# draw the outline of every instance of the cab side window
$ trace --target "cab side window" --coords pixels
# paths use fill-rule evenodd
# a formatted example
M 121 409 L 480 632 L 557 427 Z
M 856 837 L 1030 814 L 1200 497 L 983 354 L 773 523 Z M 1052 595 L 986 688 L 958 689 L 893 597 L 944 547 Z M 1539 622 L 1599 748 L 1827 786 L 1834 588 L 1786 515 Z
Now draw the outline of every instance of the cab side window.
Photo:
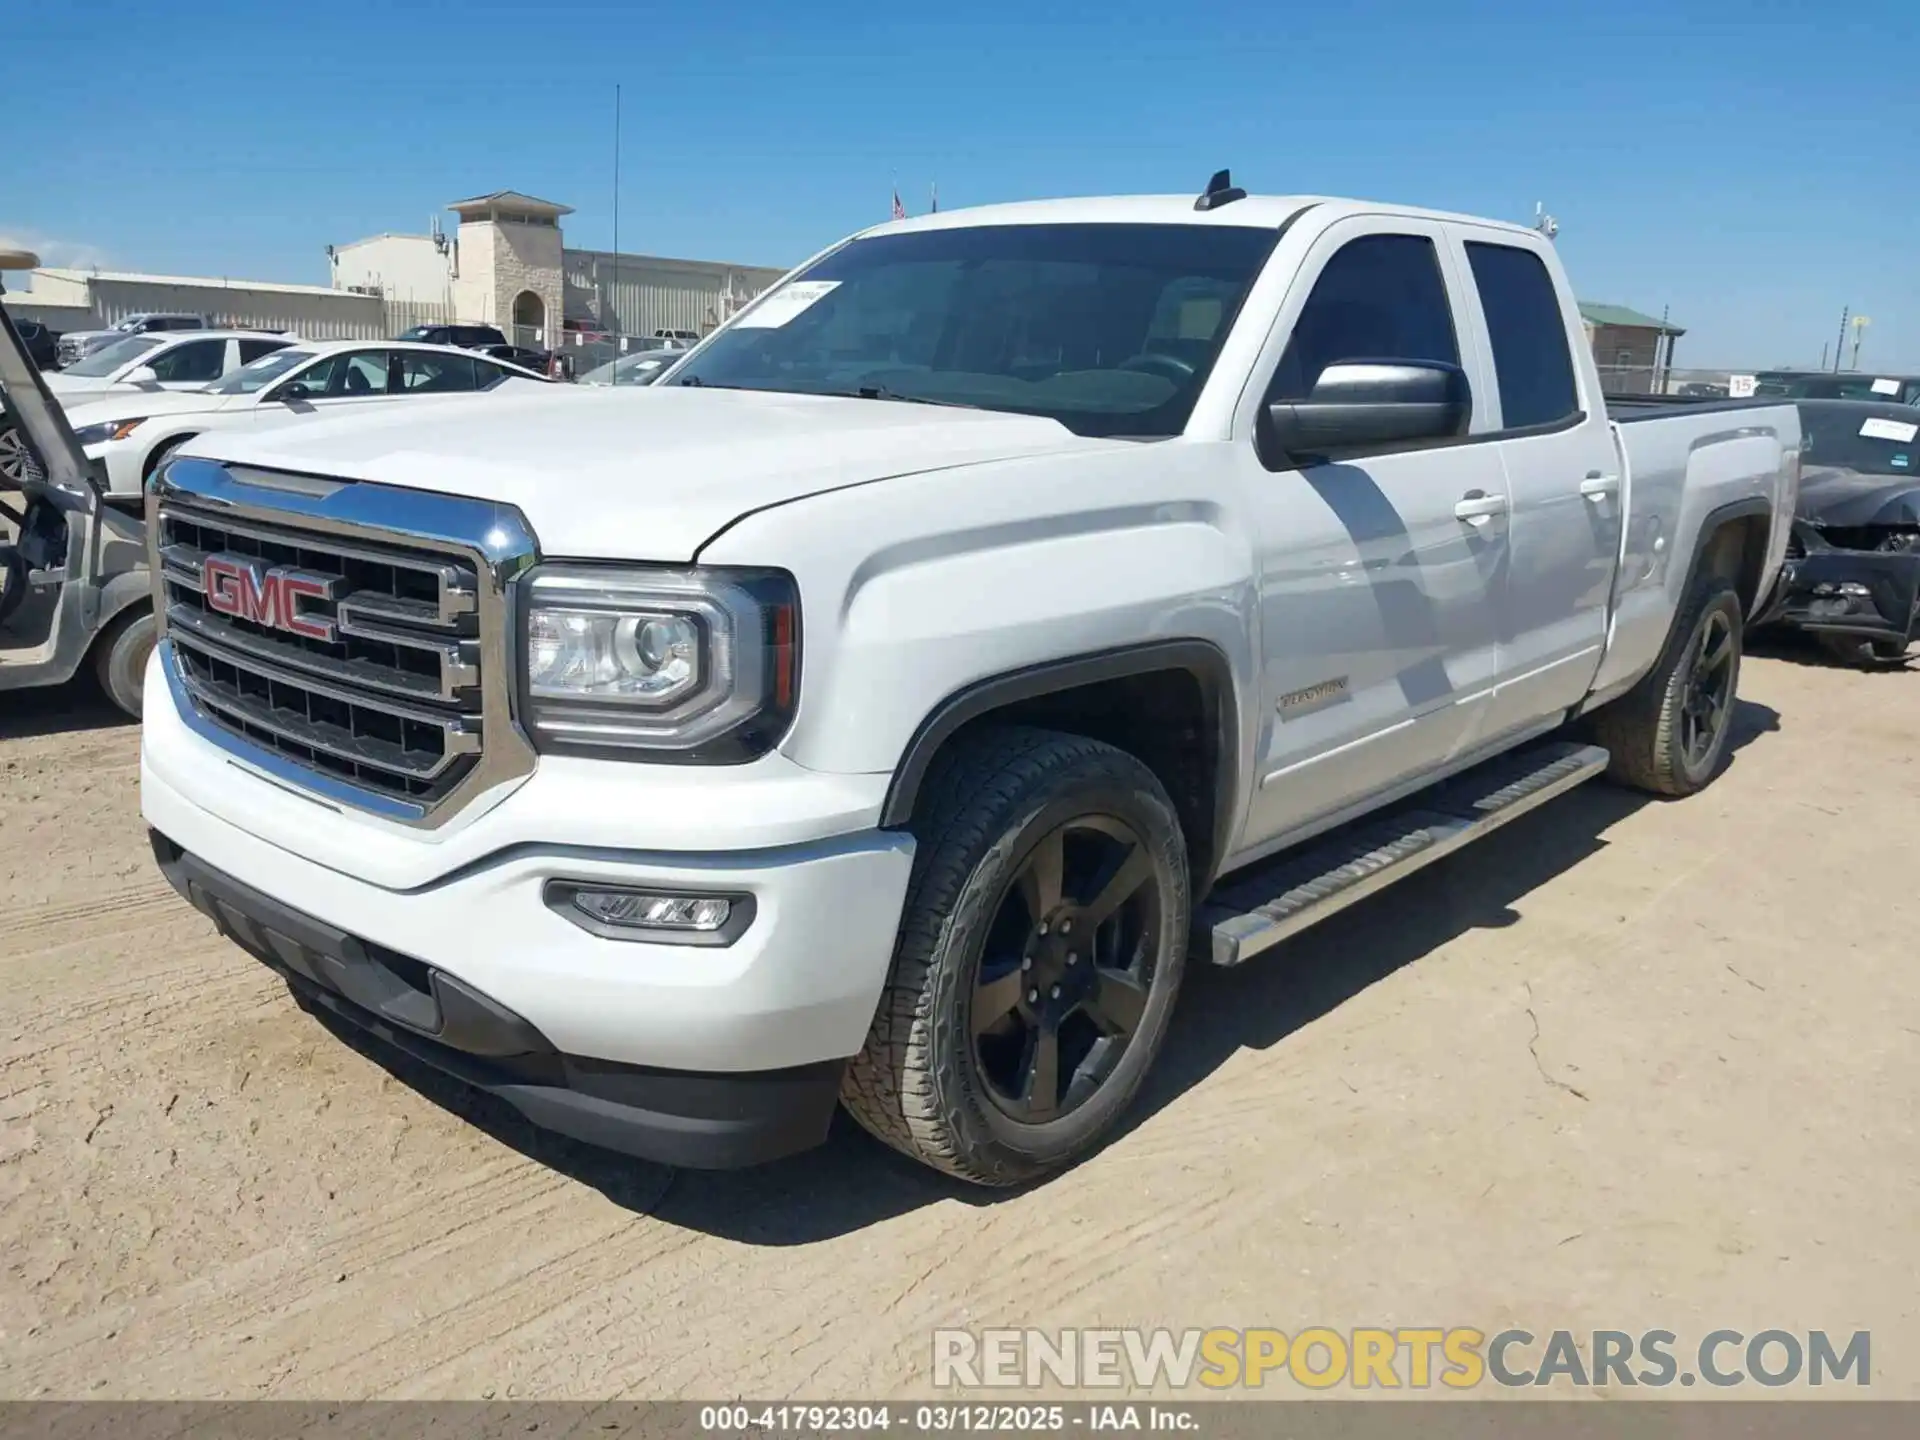
M 1465 246 L 1491 342 L 1500 398 L 1503 430 L 1554 424 L 1576 414 L 1579 407 L 1565 320 L 1548 270 L 1537 255 L 1517 247 L 1469 241 Z M 1622 367 L 1634 364 L 1631 352 L 1621 351 L 1617 359 Z
M 1343 246 L 1325 265 L 1296 321 L 1268 392 L 1268 401 L 1305 399 L 1327 366 L 1342 361 L 1420 360 L 1460 365 L 1460 355 L 1447 291 L 1434 243 L 1425 236 L 1382 234 L 1361 237 Z

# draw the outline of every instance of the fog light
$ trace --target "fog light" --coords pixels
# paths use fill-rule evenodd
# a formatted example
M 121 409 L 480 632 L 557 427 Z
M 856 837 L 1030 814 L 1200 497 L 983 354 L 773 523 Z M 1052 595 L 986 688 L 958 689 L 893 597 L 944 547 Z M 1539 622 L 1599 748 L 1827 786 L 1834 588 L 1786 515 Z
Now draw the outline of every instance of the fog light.
M 689 893 L 638 888 L 604 887 L 555 880 L 544 888 L 548 906 L 585 929 L 608 938 L 700 945 L 729 945 L 752 921 L 754 907 L 751 895 Z
M 716 931 L 723 927 L 731 913 L 731 903 L 727 898 L 660 895 L 620 891 L 580 890 L 574 895 L 573 904 L 591 917 L 610 925 L 637 928 L 666 928 L 702 932 Z

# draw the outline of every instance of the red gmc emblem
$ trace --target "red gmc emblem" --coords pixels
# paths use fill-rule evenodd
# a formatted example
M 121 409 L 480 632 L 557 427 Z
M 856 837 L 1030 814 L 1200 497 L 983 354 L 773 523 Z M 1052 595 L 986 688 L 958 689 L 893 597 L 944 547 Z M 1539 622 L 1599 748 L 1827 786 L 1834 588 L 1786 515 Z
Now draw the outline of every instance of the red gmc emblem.
M 337 637 L 334 619 L 302 610 L 303 600 L 332 601 L 338 582 L 337 577 L 318 575 L 289 567 L 268 568 L 257 560 L 229 555 L 213 555 L 202 561 L 202 580 L 207 608 L 215 613 L 324 642 L 331 642 Z

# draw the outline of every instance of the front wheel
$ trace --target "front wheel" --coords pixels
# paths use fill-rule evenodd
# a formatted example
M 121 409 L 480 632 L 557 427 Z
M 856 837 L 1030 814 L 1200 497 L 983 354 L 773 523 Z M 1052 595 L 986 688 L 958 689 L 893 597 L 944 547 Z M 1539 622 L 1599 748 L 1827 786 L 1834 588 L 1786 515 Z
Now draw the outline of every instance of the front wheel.
M 151 610 L 143 608 L 116 618 L 95 642 L 94 666 L 101 688 L 117 707 L 137 720 L 141 717 L 144 676 L 157 639 L 157 626 Z
M 1697 792 L 1714 778 L 1727 752 L 1737 691 L 1744 636 L 1743 610 L 1732 584 L 1722 576 L 1702 575 L 1695 580 L 1661 657 L 1634 690 L 1593 714 L 1594 737 L 1611 752 L 1609 775 L 1620 782 L 1657 795 L 1684 796 Z
M 0 417 L 0 486 L 16 490 L 21 489 L 26 478 L 27 456 L 25 441 L 17 426 L 8 420 Z
M 1164 1039 L 1183 971 L 1190 909 L 1186 844 L 1172 804 L 1154 773 L 1132 756 L 1098 741 L 1043 731 L 1006 728 L 964 738 L 936 763 L 913 827 L 919 842 L 891 974 L 864 1047 L 848 1068 L 842 1101 L 861 1125 L 893 1148 L 959 1178 L 993 1187 L 1018 1184 L 1063 1167 L 1101 1141 L 1131 1102 Z

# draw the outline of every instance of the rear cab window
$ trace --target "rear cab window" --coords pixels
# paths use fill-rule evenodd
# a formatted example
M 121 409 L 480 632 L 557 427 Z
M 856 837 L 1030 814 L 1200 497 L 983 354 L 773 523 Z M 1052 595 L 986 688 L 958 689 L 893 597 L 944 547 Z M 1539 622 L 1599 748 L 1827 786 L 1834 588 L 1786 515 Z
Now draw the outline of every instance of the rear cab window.
M 1550 272 L 1539 256 L 1524 248 L 1469 240 L 1464 246 L 1487 326 L 1501 406 L 1501 427 L 1507 431 L 1559 425 L 1581 414 L 1567 327 Z

